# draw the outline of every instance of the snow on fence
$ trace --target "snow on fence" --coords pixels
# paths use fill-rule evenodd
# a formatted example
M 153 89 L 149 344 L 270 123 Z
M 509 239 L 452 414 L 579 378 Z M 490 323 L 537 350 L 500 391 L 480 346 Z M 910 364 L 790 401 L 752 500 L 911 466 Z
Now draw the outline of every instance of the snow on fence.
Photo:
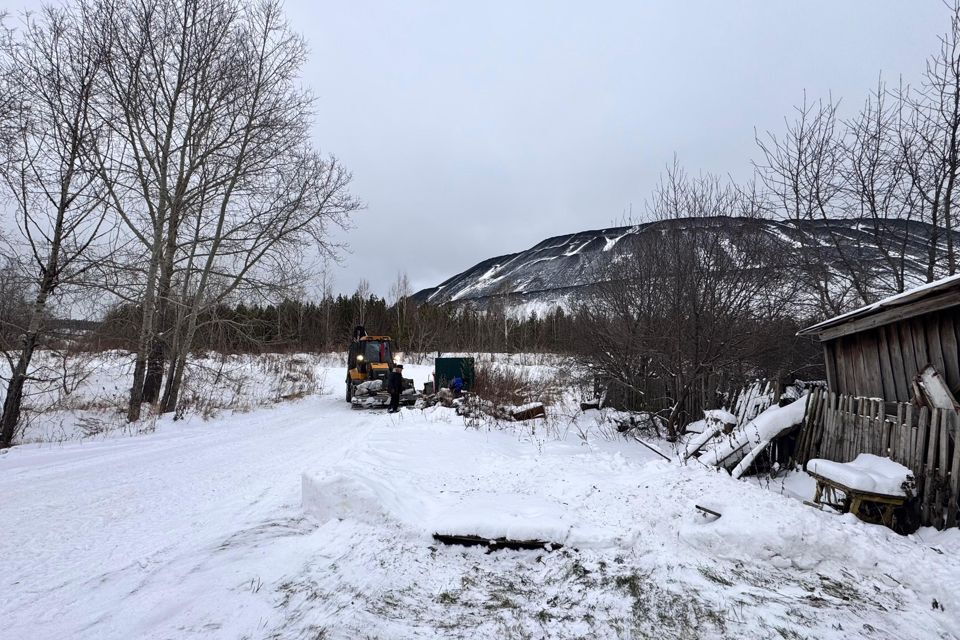
M 815 457 L 840 462 L 849 462 L 862 452 L 890 458 L 911 469 L 917 482 L 921 524 L 941 528 L 957 526 L 960 495 L 960 447 L 956 446 L 960 417 L 955 411 L 914 407 L 911 403 L 886 403 L 880 399 L 842 395 L 817 388 L 808 396 L 806 416 L 799 438 L 795 455 L 796 461 L 802 464 Z
M 765 379 L 758 379 L 742 388 L 737 394 L 733 396 L 729 404 L 729 411 L 737 417 L 737 425 L 744 425 L 755 418 L 771 406 L 774 402 L 779 400 L 779 387 L 772 381 Z

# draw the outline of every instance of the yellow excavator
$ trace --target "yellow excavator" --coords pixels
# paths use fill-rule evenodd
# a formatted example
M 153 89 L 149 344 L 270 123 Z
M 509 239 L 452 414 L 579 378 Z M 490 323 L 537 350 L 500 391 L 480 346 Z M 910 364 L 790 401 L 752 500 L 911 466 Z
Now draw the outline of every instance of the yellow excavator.
M 346 399 L 353 408 L 375 408 L 389 405 L 390 397 L 387 388 L 388 377 L 394 365 L 392 339 L 388 336 L 369 336 L 361 325 L 355 328 L 348 354 L 348 368 L 346 380 Z M 404 377 L 400 405 L 413 405 L 418 398 L 413 380 Z

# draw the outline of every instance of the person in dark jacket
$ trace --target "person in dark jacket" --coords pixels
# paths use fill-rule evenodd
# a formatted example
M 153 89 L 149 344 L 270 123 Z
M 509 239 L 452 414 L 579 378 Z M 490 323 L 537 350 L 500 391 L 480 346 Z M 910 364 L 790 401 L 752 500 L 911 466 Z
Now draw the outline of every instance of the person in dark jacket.
M 403 379 L 402 372 L 403 366 L 400 364 L 396 364 L 393 369 L 388 378 L 388 382 L 387 387 L 390 394 L 390 398 L 389 413 L 395 413 L 399 411 L 399 402 L 403 387 Z

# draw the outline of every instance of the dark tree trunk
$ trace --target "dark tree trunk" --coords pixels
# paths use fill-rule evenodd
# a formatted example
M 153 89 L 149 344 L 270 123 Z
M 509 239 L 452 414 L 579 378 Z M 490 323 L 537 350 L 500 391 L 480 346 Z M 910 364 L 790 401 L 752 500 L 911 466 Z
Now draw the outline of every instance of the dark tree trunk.
M 147 362 L 142 394 L 142 401 L 148 403 L 153 404 L 157 402 L 160 396 L 160 391 L 162 384 L 165 361 L 165 351 L 163 342 L 161 338 L 156 337 L 153 342 L 150 354 Z
M 15 432 L 16 426 L 20 418 L 24 386 L 26 381 L 28 368 L 38 340 L 38 332 L 33 332 L 27 336 L 16 366 L 14 368 L 8 386 L 3 408 L 3 412 L 0 418 L 0 448 L 5 448 L 11 446 Z
M 161 408 L 162 413 L 168 413 L 175 412 L 179 398 L 179 392 L 181 388 L 183 375 L 184 363 L 183 359 L 178 355 L 174 353 L 169 362 L 168 371 Z

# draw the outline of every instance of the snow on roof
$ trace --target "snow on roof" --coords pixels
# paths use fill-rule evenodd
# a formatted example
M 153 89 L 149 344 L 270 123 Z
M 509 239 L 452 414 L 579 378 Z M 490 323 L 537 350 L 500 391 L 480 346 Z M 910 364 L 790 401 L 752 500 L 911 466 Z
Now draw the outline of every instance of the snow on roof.
M 905 305 L 931 296 L 954 287 L 960 286 L 960 274 L 956 274 L 908 290 L 888 297 L 871 304 L 837 316 L 801 330 L 797 335 L 806 335 L 820 332 L 826 329 L 848 321 L 870 315 L 886 309 Z

